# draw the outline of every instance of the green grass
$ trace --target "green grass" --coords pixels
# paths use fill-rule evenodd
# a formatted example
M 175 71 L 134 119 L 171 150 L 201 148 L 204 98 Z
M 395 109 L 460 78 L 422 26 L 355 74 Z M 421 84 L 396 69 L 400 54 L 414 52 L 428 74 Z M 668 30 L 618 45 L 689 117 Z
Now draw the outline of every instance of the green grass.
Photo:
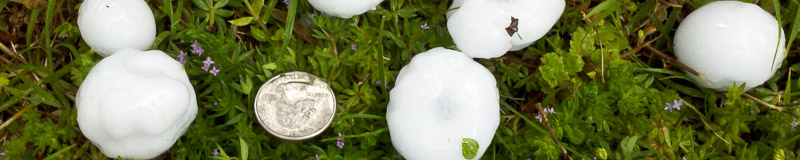
M 414 55 L 435 47 L 456 48 L 447 31 L 445 15 L 449 1 L 386 0 L 373 11 L 348 19 L 325 16 L 302 0 L 293 0 L 287 5 L 278 0 L 148 0 L 155 15 L 158 32 L 151 49 L 161 50 L 176 58 L 180 50 L 189 52 L 195 40 L 206 50 L 202 57 L 190 53 L 185 68 L 197 95 L 199 111 L 197 117 L 178 142 L 157 159 L 314 159 L 318 155 L 320 159 L 398 159 L 402 157 L 391 144 L 385 116 L 389 95 L 399 71 Z M 567 8 L 559 21 L 547 35 L 529 47 L 494 59 L 475 59 L 493 73 L 499 84 L 501 123 L 491 143 L 481 159 L 560 159 L 565 151 L 572 159 L 682 159 L 764 159 L 771 158 L 798 159 L 800 135 L 790 124 L 800 120 L 789 114 L 771 109 L 741 96 L 741 88 L 732 88 L 732 92 L 720 93 L 694 85 L 685 73 L 644 46 L 672 55 L 672 35 L 683 17 L 709 1 L 611 0 L 566 0 Z M 0 134 L 0 149 L 9 159 L 106 159 L 104 155 L 80 133 L 76 119 L 75 93 L 93 65 L 102 60 L 81 40 L 76 21 L 80 0 L 0 0 Z M 253 100 L 259 86 L 274 75 L 289 71 L 305 71 L 325 79 L 333 88 L 340 110 L 330 128 L 320 136 L 303 142 L 286 142 L 271 136 L 254 120 Z M 746 93 L 791 112 L 798 113 L 798 107 L 784 107 L 780 104 L 800 103 L 800 69 L 794 40 L 797 36 L 800 5 L 796 0 L 784 1 L 758 1 L 758 5 L 780 18 L 781 26 L 787 31 L 787 57 L 775 75 L 763 85 Z M 221 71 L 216 77 L 199 68 L 206 55 L 215 60 Z M 548 114 L 549 126 L 536 120 L 537 106 L 556 109 L 557 114 Z M 685 100 L 682 110 L 671 112 L 664 110 L 665 104 Z M 344 138 L 344 148 L 338 148 L 335 141 Z M 218 157 L 211 156 L 216 148 L 223 153 Z M 421 29 L 426 23 L 431 29 Z

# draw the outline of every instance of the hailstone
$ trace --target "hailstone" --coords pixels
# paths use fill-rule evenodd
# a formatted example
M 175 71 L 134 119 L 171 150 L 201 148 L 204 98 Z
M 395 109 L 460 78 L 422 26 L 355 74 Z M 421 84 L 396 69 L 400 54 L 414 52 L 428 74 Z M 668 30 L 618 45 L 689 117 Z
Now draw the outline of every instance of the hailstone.
M 122 49 L 102 60 L 94 66 L 85 79 L 79 89 L 76 101 L 77 111 L 77 120 L 82 133 L 107 156 L 113 158 L 147 159 L 154 158 L 170 148 L 186 130 L 195 117 L 198 111 L 194 89 L 180 63 L 160 51 L 141 51 L 130 49 Z
M 350 18 L 355 15 L 359 15 L 365 13 L 365 12 L 374 8 L 384 0 L 308 0 L 309 3 L 315 8 L 320 11 L 343 18 Z
M 399 153 L 407 159 L 464 159 L 461 146 L 463 138 L 471 138 L 478 142 L 479 148 L 475 159 L 479 159 L 490 144 L 494 134 L 499 124 L 499 95 L 494 76 L 483 66 L 474 61 L 463 53 L 438 47 L 414 56 L 410 63 L 401 69 L 396 81 L 395 86 L 390 93 L 390 101 L 388 105 L 386 117 L 392 143 Z
M 131 48 L 141 50 L 148 50 L 156 38 L 156 27 L 154 15 L 147 3 L 143 0 L 84 0 L 80 8 L 77 21 L 81 35 L 85 42 L 99 54 L 105 57 L 110 55 L 122 48 Z
M 516 51 L 525 48 L 545 35 L 560 17 L 564 10 L 565 4 L 564 0 L 505 0 L 501 1 L 493 0 L 464 0 L 462 1 L 454 1 L 452 8 L 459 7 L 449 16 L 447 24 L 450 33 L 455 43 L 460 50 L 472 57 L 479 58 L 493 58 L 502 56 L 508 51 Z M 518 19 L 517 30 L 511 34 L 506 28 L 512 27 L 512 17 Z
M 724 91 L 735 82 L 739 85 L 746 83 L 745 89 L 748 90 L 763 83 L 771 77 L 781 65 L 784 56 L 785 40 L 783 31 L 779 29 L 779 24 L 773 16 L 756 5 L 737 1 L 719 1 L 709 3 L 692 12 L 683 20 L 678 28 L 674 37 L 674 48 L 676 56 L 680 62 L 702 74 L 709 82 L 705 82 L 692 74 L 687 74 L 702 86 L 720 91 Z

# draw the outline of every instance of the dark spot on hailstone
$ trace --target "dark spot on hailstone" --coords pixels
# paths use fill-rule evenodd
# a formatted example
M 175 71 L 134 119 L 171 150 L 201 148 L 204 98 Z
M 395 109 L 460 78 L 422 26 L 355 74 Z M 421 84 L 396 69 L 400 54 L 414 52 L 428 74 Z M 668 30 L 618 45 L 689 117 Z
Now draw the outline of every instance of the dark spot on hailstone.
M 106 7 L 109 8 L 111 8 L 107 5 Z
M 510 36 L 514 36 L 512 35 L 518 31 L 518 23 L 519 19 L 517 18 L 511 17 L 511 22 L 509 27 L 505 28 L 509 35 Z

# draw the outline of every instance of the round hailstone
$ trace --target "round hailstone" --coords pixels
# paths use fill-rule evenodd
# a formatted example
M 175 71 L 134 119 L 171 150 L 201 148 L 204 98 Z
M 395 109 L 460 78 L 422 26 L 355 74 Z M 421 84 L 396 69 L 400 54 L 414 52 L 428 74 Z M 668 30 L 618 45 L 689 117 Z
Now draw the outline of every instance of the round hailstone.
M 739 85 L 746 83 L 745 89 L 748 90 L 763 83 L 770 78 L 781 65 L 784 56 L 785 40 L 783 30 L 779 31 L 777 21 L 773 16 L 756 5 L 737 1 L 718 1 L 709 3 L 692 12 L 682 21 L 675 34 L 674 47 L 675 53 L 679 61 L 703 75 L 708 80 L 708 84 L 692 74 L 688 74 L 700 85 L 719 91 L 724 91 L 735 82 Z M 777 49 L 777 56 L 772 64 Z
M 81 35 L 85 42 L 99 54 L 105 57 L 110 55 L 120 49 L 125 48 L 131 48 L 141 50 L 147 50 L 152 44 L 155 39 L 156 33 L 155 19 L 151 10 L 147 3 L 143 0 L 84 0 L 79 10 L 78 25 Z
M 470 138 L 476 140 L 480 146 L 475 159 L 479 159 L 491 142 L 494 134 L 499 124 L 499 95 L 494 76 L 484 67 L 462 53 L 439 47 L 416 55 L 409 64 L 402 68 L 397 78 L 395 86 L 391 92 L 386 116 L 393 146 L 407 159 L 463 159 L 462 150 L 462 138 Z
M 309 3 L 315 8 L 320 11 L 343 18 L 350 18 L 355 15 L 359 15 L 364 13 L 369 10 L 373 9 L 384 0 L 308 0 Z
M 544 36 L 556 22 L 564 11 L 565 3 L 563 0 L 506 0 L 502 1 L 488 0 L 465 0 L 461 1 L 454 1 L 452 8 L 460 7 L 452 12 L 448 19 L 448 29 L 455 43 L 460 50 L 469 55 L 476 58 L 493 58 L 502 56 L 508 51 L 514 51 L 522 49 Z M 510 35 L 506 28 L 512 27 L 512 17 L 518 19 L 517 31 Z
M 94 66 L 80 87 L 77 95 L 76 104 L 78 113 L 77 120 L 82 133 L 107 156 L 113 158 L 147 159 L 154 158 L 170 148 L 186 130 L 197 114 L 197 106 L 195 92 L 187 76 L 180 63 L 160 51 L 141 51 L 130 49 L 122 49 L 102 60 Z

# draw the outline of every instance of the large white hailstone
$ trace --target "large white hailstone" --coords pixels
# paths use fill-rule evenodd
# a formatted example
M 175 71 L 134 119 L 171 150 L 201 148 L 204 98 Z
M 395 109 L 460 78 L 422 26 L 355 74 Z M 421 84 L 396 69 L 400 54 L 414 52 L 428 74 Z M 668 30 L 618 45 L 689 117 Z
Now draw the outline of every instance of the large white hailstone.
M 77 119 L 82 133 L 107 156 L 112 158 L 149 159 L 157 156 L 169 149 L 186 130 L 197 114 L 197 106 L 195 92 L 187 76 L 180 63 L 160 51 L 141 51 L 130 49 L 122 49 L 102 60 L 94 66 L 80 87 L 77 95 L 76 104 L 78 112 Z
M 748 90 L 763 83 L 771 77 L 780 66 L 784 57 L 785 37 L 783 31 L 779 31 L 779 25 L 773 16 L 756 5 L 737 1 L 718 1 L 709 3 L 692 12 L 682 21 L 675 34 L 674 47 L 675 53 L 679 61 L 703 75 L 709 81 L 705 82 L 692 74 L 688 74 L 700 85 L 719 91 L 724 91 L 735 82 L 739 85 L 746 83 L 745 89 Z M 777 48 L 777 56 L 772 64 Z
M 448 19 L 448 29 L 455 43 L 460 50 L 469 55 L 476 58 L 493 58 L 502 56 L 508 51 L 514 51 L 522 49 L 528 46 L 545 35 L 560 17 L 564 10 L 565 6 L 564 0 L 465 0 L 461 1 L 454 1 L 452 8 L 458 7 L 460 3 L 460 8 L 454 10 Z M 518 19 L 518 29 L 514 34 L 510 36 L 506 29 L 511 26 L 511 16 Z
M 318 10 L 329 14 L 343 18 L 350 18 L 355 15 L 359 15 L 364 13 L 374 8 L 384 0 L 307 0 L 311 5 Z
M 131 48 L 141 50 L 147 50 L 152 44 L 156 36 L 156 28 L 154 16 L 148 4 L 143 0 L 84 0 L 79 10 L 78 25 L 81 35 L 85 42 L 99 54 L 105 57 L 110 55 L 120 49 L 125 48 Z
M 478 141 L 479 149 L 475 158 L 479 160 L 490 143 L 499 124 L 499 96 L 495 78 L 486 68 L 462 53 L 438 47 L 414 56 L 411 62 L 401 69 L 396 81 L 395 86 L 391 92 L 386 116 L 392 143 L 399 153 L 407 159 L 464 159 L 461 146 L 463 138 L 470 138 Z

